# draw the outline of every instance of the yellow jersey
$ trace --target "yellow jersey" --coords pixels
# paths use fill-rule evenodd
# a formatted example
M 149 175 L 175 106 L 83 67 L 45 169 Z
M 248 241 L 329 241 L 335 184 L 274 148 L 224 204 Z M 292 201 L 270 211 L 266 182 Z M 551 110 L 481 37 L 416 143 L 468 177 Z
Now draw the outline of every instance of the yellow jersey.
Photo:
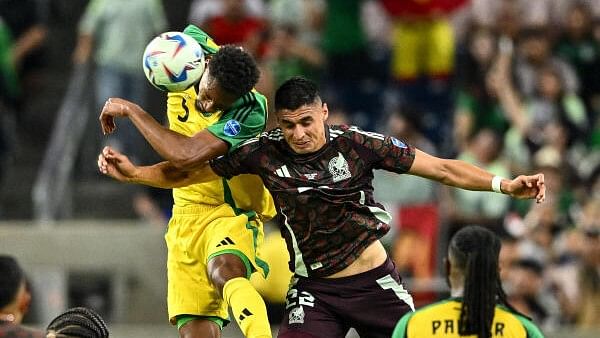
M 461 298 L 451 298 L 424 307 L 414 312 L 408 313 L 401 318 L 396 327 L 391 338 L 433 338 L 437 337 L 452 338 L 458 338 L 463 337 L 476 338 L 476 335 L 462 336 L 458 333 L 459 326 L 458 322 L 461 308 Z M 519 314 L 515 313 L 500 305 L 496 305 L 494 319 L 491 328 L 491 338 L 542 338 L 544 337 L 540 330 L 527 318 Z
M 267 117 L 267 101 L 263 95 L 254 90 L 246 94 L 236 101 L 229 110 L 212 113 L 202 112 L 196 109 L 195 103 L 197 95 L 195 86 L 184 91 L 168 93 L 167 108 L 167 113 L 170 129 L 186 136 L 191 136 L 205 129 L 229 144 L 232 151 L 238 144 L 250 138 L 255 137 L 264 129 Z M 194 184 L 185 187 L 173 189 L 174 204 L 181 207 L 196 204 L 212 205 L 217 206 L 227 202 L 235 209 L 239 209 L 243 211 L 255 211 L 263 221 L 270 219 L 275 216 L 276 212 L 271 195 L 264 186 L 261 179 L 255 175 L 240 175 L 229 180 L 219 179 L 204 183 Z

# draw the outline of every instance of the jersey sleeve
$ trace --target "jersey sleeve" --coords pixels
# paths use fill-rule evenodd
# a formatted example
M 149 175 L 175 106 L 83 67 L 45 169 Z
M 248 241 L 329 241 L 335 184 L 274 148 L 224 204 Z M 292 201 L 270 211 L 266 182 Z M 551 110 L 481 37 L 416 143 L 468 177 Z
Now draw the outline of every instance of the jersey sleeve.
M 405 338 L 409 337 L 407 335 L 408 323 L 414 312 L 409 312 L 403 316 L 397 324 L 392 334 L 392 338 Z
M 247 103 L 235 107 L 225 112 L 221 119 L 211 126 L 207 127 L 208 131 L 218 138 L 226 142 L 230 145 L 230 151 L 236 149 L 239 144 L 247 140 L 258 136 L 265 129 L 267 115 L 265 103 L 257 98 L 257 94 L 250 92 L 239 99 Z
M 349 127 L 354 144 L 358 144 L 358 151 L 362 153 L 362 157 L 368 159 L 371 163 L 373 169 L 382 169 L 400 174 L 405 173 L 411 168 L 415 155 L 415 148 L 408 144 L 392 136 L 387 136 L 377 133 L 363 131 L 356 127 Z
M 216 53 L 219 49 L 219 47 L 210 36 L 198 27 L 194 25 L 188 25 L 183 32 L 188 35 L 195 39 L 201 46 L 205 55 L 212 55 Z
M 209 162 L 212 169 L 217 175 L 229 179 L 235 176 L 243 174 L 256 174 L 254 163 L 256 163 L 256 159 L 261 156 L 257 152 L 260 146 L 260 142 L 258 138 L 254 138 L 242 143 L 236 150 L 225 155 L 212 160 Z

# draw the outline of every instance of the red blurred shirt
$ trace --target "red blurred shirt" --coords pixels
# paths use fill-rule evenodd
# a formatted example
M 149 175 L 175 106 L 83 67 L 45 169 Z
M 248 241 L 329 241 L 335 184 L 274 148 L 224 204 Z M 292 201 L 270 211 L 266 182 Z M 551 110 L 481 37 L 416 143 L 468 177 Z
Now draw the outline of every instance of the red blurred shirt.
M 389 14 L 395 17 L 429 17 L 435 14 L 449 14 L 465 4 L 470 0 L 382 0 L 382 3 L 387 10 Z

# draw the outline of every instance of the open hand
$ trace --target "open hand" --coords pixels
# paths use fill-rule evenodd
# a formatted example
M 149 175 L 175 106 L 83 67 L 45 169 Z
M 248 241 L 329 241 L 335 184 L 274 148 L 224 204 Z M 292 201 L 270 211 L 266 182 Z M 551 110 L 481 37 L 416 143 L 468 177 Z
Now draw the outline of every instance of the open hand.
M 99 117 L 103 133 L 105 134 L 112 133 L 116 128 L 115 120 L 114 122 L 115 117 L 127 117 L 135 107 L 137 105 L 135 103 L 119 98 L 109 98 L 105 103 Z
M 506 187 L 504 192 L 516 198 L 526 199 L 530 199 L 535 198 L 537 203 L 542 203 L 545 199 L 545 191 L 546 189 L 544 181 L 544 174 L 539 173 L 539 174 L 527 176 L 521 175 L 512 180 Z
M 131 182 L 135 176 L 138 168 L 131 162 L 127 156 L 108 146 L 103 148 L 101 155 L 99 153 L 97 164 L 100 172 L 103 174 L 122 182 Z

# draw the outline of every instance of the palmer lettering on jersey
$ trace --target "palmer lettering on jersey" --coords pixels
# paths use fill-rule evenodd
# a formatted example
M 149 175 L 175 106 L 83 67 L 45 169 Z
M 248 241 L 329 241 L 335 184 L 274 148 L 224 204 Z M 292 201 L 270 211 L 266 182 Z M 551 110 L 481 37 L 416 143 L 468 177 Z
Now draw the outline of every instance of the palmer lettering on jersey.
M 454 334 L 458 335 L 458 328 L 459 326 L 458 319 L 447 319 L 443 320 L 436 320 L 432 321 L 432 335 L 439 335 Z M 492 329 L 493 329 L 493 333 L 494 337 L 504 337 L 504 330 L 505 324 L 501 322 L 496 322 Z

